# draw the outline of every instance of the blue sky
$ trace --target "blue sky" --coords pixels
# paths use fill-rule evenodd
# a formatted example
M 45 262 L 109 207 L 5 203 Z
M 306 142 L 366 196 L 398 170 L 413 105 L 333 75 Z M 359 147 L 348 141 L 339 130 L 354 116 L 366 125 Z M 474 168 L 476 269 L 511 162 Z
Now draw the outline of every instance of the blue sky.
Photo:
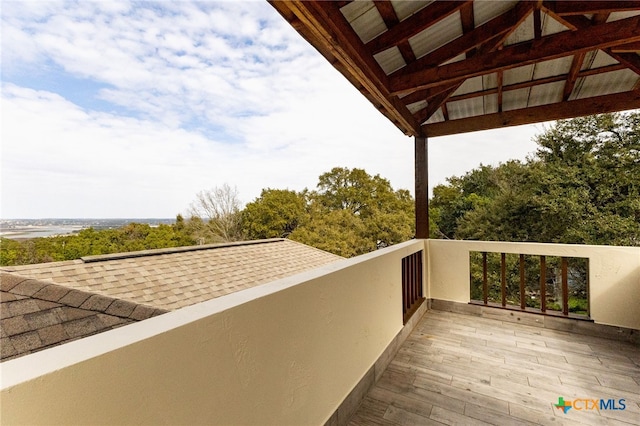
M 186 211 L 198 192 L 225 183 L 236 186 L 243 203 L 255 199 L 263 188 L 314 189 L 318 176 L 336 166 L 357 167 L 389 179 L 395 188 L 413 189 L 413 142 L 394 127 L 277 14 L 266 1 L 164 1 L 148 2 L 23 0 L 2 2 L 1 179 L 0 218 L 89 217 L 171 217 Z M 482 163 L 491 165 L 512 158 L 524 158 L 536 148 L 531 138 L 542 131 L 541 124 L 430 140 L 430 184 L 443 183 L 448 176 L 460 175 Z

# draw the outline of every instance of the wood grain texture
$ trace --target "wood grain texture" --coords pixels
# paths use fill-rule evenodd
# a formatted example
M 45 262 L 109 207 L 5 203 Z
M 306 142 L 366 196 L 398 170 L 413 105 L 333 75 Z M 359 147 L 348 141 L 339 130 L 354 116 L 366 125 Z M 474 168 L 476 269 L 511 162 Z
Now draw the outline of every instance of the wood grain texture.
M 424 315 L 350 421 L 349 425 L 480 424 L 544 424 L 575 425 L 640 424 L 640 347 L 630 343 L 554 330 L 463 314 L 432 310 Z M 561 395 L 566 401 L 580 398 L 595 399 L 625 399 L 626 410 L 579 411 L 572 409 L 566 414 L 554 407 Z

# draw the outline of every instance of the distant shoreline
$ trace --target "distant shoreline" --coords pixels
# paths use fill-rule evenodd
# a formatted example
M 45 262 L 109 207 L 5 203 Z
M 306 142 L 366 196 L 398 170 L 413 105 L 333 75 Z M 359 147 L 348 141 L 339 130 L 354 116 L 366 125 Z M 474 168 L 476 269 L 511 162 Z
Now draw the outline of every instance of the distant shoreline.
M 0 219 L 0 237 L 18 241 L 22 241 L 35 238 L 67 235 L 71 235 L 79 232 L 84 229 L 93 228 L 98 230 L 103 229 L 116 229 L 127 225 L 131 223 L 136 223 L 147 224 L 151 226 L 157 226 L 161 224 L 165 224 L 170 225 L 175 223 L 175 219 L 157 218 L 135 219 L 83 219 Z

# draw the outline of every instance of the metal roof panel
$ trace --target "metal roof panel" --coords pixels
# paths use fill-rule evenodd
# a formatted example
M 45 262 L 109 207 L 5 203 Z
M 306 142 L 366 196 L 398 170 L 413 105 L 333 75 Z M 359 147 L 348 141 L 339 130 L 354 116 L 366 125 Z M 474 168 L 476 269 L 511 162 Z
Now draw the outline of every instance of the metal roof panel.
M 570 30 L 565 25 L 558 21 L 548 14 L 542 12 L 541 17 L 541 23 L 542 29 L 541 33 L 542 37 Z
M 484 103 L 482 97 L 478 97 L 460 101 L 456 101 L 447 103 L 447 109 L 449 114 L 449 118 L 453 120 L 458 119 L 476 116 L 483 114 L 484 108 Z
M 484 107 L 484 112 L 485 114 L 489 114 L 498 112 L 498 98 L 497 94 L 493 94 L 495 95 L 488 95 L 483 97 Z
M 522 89 L 507 91 L 503 93 L 503 111 L 525 108 L 527 106 L 530 90 L 530 88 L 524 88 Z
M 573 60 L 573 56 L 568 56 L 556 59 L 542 62 L 535 64 L 533 75 L 533 79 L 541 79 L 541 78 L 565 75 L 569 73 Z
M 376 7 L 372 1 L 354 1 L 341 8 L 341 12 L 345 17 L 361 40 L 365 43 L 376 37 L 384 32 L 388 29 Z
M 579 90 L 576 95 L 576 99 L 585 98 L 607 94 L 624 92 L 632 89 L 638 82 L 640 78 L 636 73 L 628 69 L 618 70 L 618 71 L 584 77 Z
M 532 87 L 529 95 L 527 107 L 531 107 L 550 104 L 562 101 L 563 89 L 565 85 L 564 80 L 559 82 L 556 82 Z
M 518 2 L 517 0 L 513 1 L 509 0 L 502 1 L 488 0 L 476 0 L 474 3 L 474 19 L 476 27 L 481 25 L 513 8 Z
M 519 83 L 531 80 L 534 72 L 534 65 L 527 65 L 525 66 L 509 69 L 504 71 L 503 84 L 508 85 Z
M 410 38 L 409 42 L 413 50 L 416 57 L 419 58 L 453 40 L 461 36 L 463 33 L 460 13 L 456 12 L 445 18 L 423 31 Z
M 387 76 L 388 75 L 397 70 L 405 66 L 406 63 L 398 47 L 394 47 L 385 50 L 373 56 L 374 57 Z
M 399 20 L 401 21 L 407 18 L 433 2 L 434 1 L 427 1 L 423 2 L 402 0 L 398 1 L 390 1 L 393 7 Z
M 427 120 L 426 124 L 431 124 L 441 122 L 445 121 L 444 120 L 444 115 L 441 109 L 439 109 Z
M 455 96 L 470 93 L 477 92 L 483 90 L 483 81 L 482 76 L 478 76 L 470 79 L 465 80 L 465 82 L 454 92 L 452 96 Z
M 534 21 L 533 14 L 529 14 L 525 21 L 521 23 L 513 33 L 509 36 L 505 42 L 505 45 L 512 45 L 531 40 L 534 38 Z

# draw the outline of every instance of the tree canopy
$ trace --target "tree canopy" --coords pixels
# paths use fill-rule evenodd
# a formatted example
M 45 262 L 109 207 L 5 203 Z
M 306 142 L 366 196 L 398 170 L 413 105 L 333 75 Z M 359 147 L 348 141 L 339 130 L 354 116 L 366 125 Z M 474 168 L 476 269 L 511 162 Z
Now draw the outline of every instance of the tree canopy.
M 248 238 L 286 237 L 342 256 L 349 257 L 375 250 L 378 247 L 390 245 L 412 238 L 414 234 L 413 208 L 413 199 L 407 190 L 394 190 L 388 180 L 377 175 L 371 176 L 365 170 L 336 167 L 320 176 L 316 190 L 298 192 L 287 190 L 265 189 L 257 199 L 247 205 L 243 211 L 243 227 Z
M 435 187 L 431 205 L 436 217 L 432 222 L 436 234 L 443 238 L 588 244 L 627 245 L 640 246 L 640 112 L 606 114 L 559 121 L 536 138 L 538 148 L 534 156 L 525 161 L 511 161 L 495 166 L 482 166 L 462 176 L 448 179 L 448 184 Z

